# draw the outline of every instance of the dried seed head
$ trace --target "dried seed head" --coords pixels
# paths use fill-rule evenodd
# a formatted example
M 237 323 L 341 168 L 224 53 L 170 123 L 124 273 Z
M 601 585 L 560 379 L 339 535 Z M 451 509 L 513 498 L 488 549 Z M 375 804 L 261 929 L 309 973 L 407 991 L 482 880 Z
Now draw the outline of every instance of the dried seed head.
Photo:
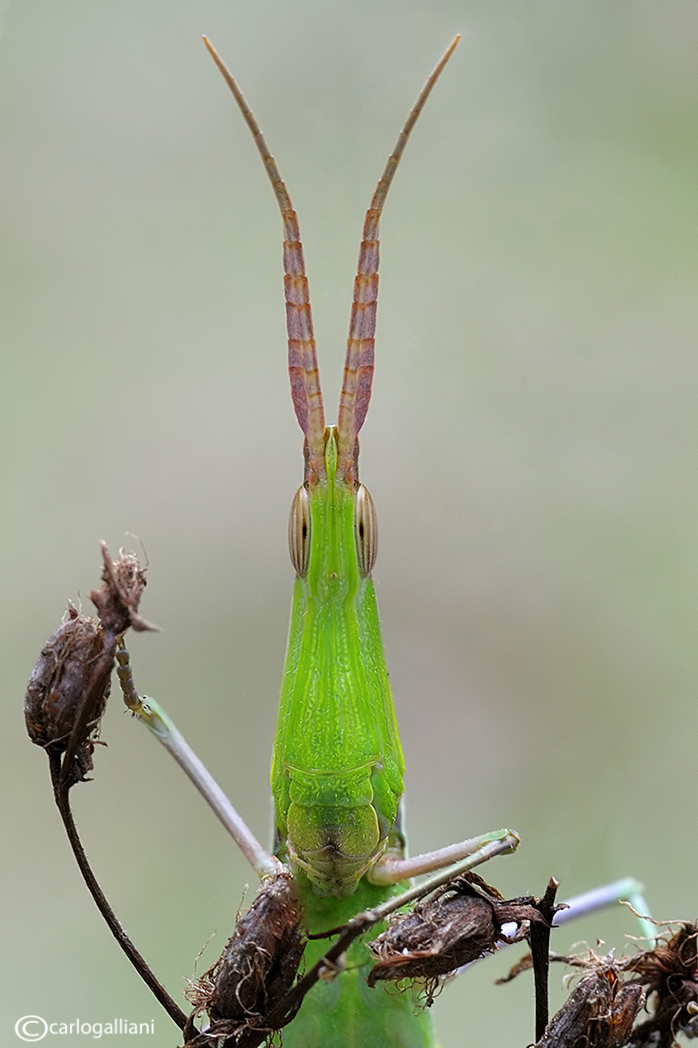
M 684 922 L 672 937 L 660 939 L 653 949 L 640 952 L 620 962 L 624 970 L 637 975 L 646 988 L 651 1014 L 634 1032 L 633 1044 L 673 1044 L 679 1031 L 691 1037 L 696 1035 L 698 1008 L 698 922 Z
M 218 961 L 186 994 L 199 1011 L 207 1011 L 213 1024 L 206 1032 L 207 1037 L 238 1034 L 246 1028 L 263 1027 L 265 1018 L 290 989 L 294 983 L 305 945 L 300 926 L 301 910 L 290 871 L 285 870 L 272 879 L 264 880 L 248 912 L 238 919 L 235 930 Z
M 106 544 L 101 543 L 103 561 L 102 588 L 90 594 L 90 598 L 97 609 L 99 618 L 105 630 L 120 635 L 130 627 L 138 631 L 159 629 L 138 615 L 138 606 L 146 584 L 145 569 L 141 567 L 136 556 L 121 549 L 117 560 L 112 563 Z
M 494 950 L 501 936 L 501 928 L 503 923 L 543 920 L 530 899 L 501 900 L 501 896 L 483 882 L 468 875 L 467 879 L 459 878 L 419 903 L 411 913 L 396 916 L 382 934 L 369 946 L 379 960 L 367 977 L 371 986 L 382 980 L 394 981 L 417 978 L 427 980 L 427 1004 L 431 998 L 440 978 Z M 473 879 L 482 887 L 482 891 L 475 889 Z
M 82 615 L 74 606 L 69 605 L 67 619 L 45 644 L 29 680 L 25 702 L 25 718 L 29 737 L 35 743 L 57 754 L 64 753 L 85 694 L 93 688 L 94 706 L 76 755 L 76 766 L 71 778 L 73 782 L 83 780 L 93 766 L 92 757 L 94 741 L 110 690 L 111 661 L 100 659 L 104 652 L 104 632 L 97 621 Z
M 112 564 L 106 545 L 101 543 L 103 561 L 102 588 L 90 595 L 98 611 L 99 621 L 84 616 L 69 604 L 67 619 L 45 645 L 30 678 L 25 703 L 25 718 L 30 739 L 54 756 L 67 752 L 70 768 L 61 768 L 61 782 L 68 787 L 84 779 L 93 766 L 92 759 L 95 739 L 110 689 L 110 677 L 118 638 L 129 626 L 141 630 L 158 628 L 138 616 L 137 609 L 145 584 L 145 575 L 135 556 L 121 551 L 118 560 Z
M 369 947 L 379 960 L 368 976 L 369 985 L 373 986 L 380 980 L 399 980 L 405 978 L 437 978 L 493 950 L 497 940 L 498 931 L 492 908 L 488 901 L 476 896 L 457 895 L 442 898 L 429 906 L 417 906 L 412 913 L 397 917 Z
M 653 922 L 679 925 L 676 934 L 660 938 L 654 947 L 620 959 L 610 955 L 603 957 L 591 951 L 568 955 L 551 955 L 551 958 L 587 971 L 567 1001 L 549 1024 L 537 1048 L 625 1048 L 671 1048 L 681 1032 L 689 1038 L 698 1036 L 698 922 Z M 511 975 L 530 967 L 530 958 L 524 958 Z M 635 1023 L 646 1002 L 645 1018 Z
M 645 1001 L 645 993 L 640 983 L 623 983 L 618 965 L 606 959 L 594 970 L 582 978 L 563 1006 L 552 1019 L 536 1048 L 620 1048 L 628 1044 L 633 1024 Z

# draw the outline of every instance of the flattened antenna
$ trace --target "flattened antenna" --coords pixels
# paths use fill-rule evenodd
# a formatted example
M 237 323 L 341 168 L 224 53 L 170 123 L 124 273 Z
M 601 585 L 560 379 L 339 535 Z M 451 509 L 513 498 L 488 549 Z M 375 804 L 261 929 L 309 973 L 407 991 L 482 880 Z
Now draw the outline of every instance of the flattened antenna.
M 282 217 L 284 241 L 283 246 L 284 281 L 288 346 L 288 365 L 292 397 L 295 413 L 306 440 L 307 452 L 306 480 L 311 484 L 326 477 L 324 450 L 325 421 L 307 279 L 297 216 L 274 159 L 252 112 L 235 80 L 209 40 L 204 36 L 203 41 L 229 87 L 252 134 L 270 180 Z
M 350 484 L 355 481 L 355 451 L 357 436 L 365 420 L 370 400 L 374 366 L 374 352 L 378 287 L 379 247 L 379 222 L 388 191 L 411 132 L 434 86 L 460 39 L 460 34 L 453 40 L 427 80 L 399 135 L 397 142 L 378 183 L 365 218 L 355 283 L 337 425 L 338 458 L 337 477 L 344 477 Z

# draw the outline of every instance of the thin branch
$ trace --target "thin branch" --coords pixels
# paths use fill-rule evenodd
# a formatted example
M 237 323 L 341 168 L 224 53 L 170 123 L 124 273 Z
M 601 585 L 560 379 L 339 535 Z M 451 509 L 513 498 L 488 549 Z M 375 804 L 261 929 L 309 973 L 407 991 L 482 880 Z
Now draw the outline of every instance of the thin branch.
M 555 878 L 551 878 L 543 896 L 536 905 L 544 920 L 531 922 L 530 931 L 530 942 L 534 973 L 535 995 L 535 1041 L 539 1041 L 547 1028 L 549 1016 L 549 994 L 548 987 L 549 965 L 549 947 L 552 922 L 556 911 L 555 898 L 559 884 Z
M 86 885 L 106 923 L 123 952 L 161 1005 L 181 1030 L 187 1021 L 187 1016 L 171 997 L 155 976 L 145 960 L 134 945 L 116 917 L 93 872 L 81 843 L 72 814 L 69 798 L 69 789 L 62 781 L 61 761 L 59 755 L 49 752 L 50 769 L 56 803 L 73 853 Z

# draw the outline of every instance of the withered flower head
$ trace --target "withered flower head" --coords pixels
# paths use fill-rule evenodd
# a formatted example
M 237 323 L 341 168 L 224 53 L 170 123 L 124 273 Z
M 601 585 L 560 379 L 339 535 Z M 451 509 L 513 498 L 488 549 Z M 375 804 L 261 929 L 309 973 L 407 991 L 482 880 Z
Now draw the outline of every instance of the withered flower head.
M 103 561 L 102 588 L 90 595 L 98 611 L 99 621 L 85 616 L 72 605 L 68 606 L 68 617 L 44 646 L 29 681 L 25 702 L 25 718 L 29 735 L 33 742 L 45 748 L 54 759 L 69 750 L 67 757 L 71 767 L 60 770 L 62 782 L 69 787 L 84 779 L 93 766 L 92 757 L 95 739 L 110 690 L 110 679 L 117 639 L 130 627 L 141 630 L 157 628 L 139 616 L 137 610 L 145 584 L 145 575 L 135 556 L 121 551 L 116 563 L 112 563 L 106 545 L 101 543 Z
M 69 605 L 67 619 L 45 644 L 29 679 L 24 708 L 28 735 L 33 742 L 56 754 L 64 753 L 86 692 L 93 694 L 89 719 L 76 754 L 75 768 L 71 776 L 72 782 L 83 780 L 93 766 L 92 757 L 94 741 L 110 690 L 111 661 L 101 659 L 104 653 L 104 631 L 97 621 L 81 614 L 74 606 Z
M 284 870 L 272 879 L 265 879 L 247 913 L 237 919 L 235 930 L 218 961 L 186 994 L 199 1011 L 205 1010 L 213 1023 L 201 1037 L 211 1039 L 239 1034 L 245 1029 L 264 1026 L 265 1018 L 290 989 L 294 983 L 305 945 L 300 923 L 302 912 L 290 871 Z
M 100 591 L 91 591 L 90 598 L 97 609 L 100 621 L 106 631 L 111 631 L 118 635 L 122 634 L 130 627 L 137 631 L 158 630 L 158 627 L 148 622 L 138 614 L 139 603 L 146 584 L 145 569 L 141 567 L 136 556 L 121 549 L 117 560 L 112 563 L 106 544 L 102 541 L 101 546 L 103 560 L 102 585 Z
M 620 975 L 620 966 L 611 959 L 598 959 L 598 965 L 581 979 L 565 1003 L 552 1019 L 536 1048 L 622 1048 L 628 1044 L 633 1024 L 645 1001 L 645 993 L 639 982 L 624 983 Z
M 552 958 L 588 971 L 551 1022 L 535 1048 L 639 1048 L 677 1048 L 677 1036 L 682 1033 L 689 1038 L 698 1036 L 698 923 L 680 922 L 674 935 L 660 938 L 651 949 L 639 951 L 630 956 L 617 959 L 611 955 L 600 957 L 591 951 L 569 955 L 556 955 Z M 526 958 L 513 974 L 530 966 L 530 958 Z M 646 1004 L 643 1021 L 635 1022 Z
M 659 1048 L 672 1048 L 680 1031 L 692 1038 L 698 1034 L 696 1018 L 698 1014 L 698 922 L 684 922 L 673 936 L 660 939 L 653 949 L 637 953 L 622 962 L 625 971 L 636 974 L 646 988 L 651 1015 L 637 1026 L 629 1043 L 635 1046 L 655 1045 Z
M 433 992 L 440 978 L 494 950 L 502 937 L 502 925 L 507 922 L 540 921 L 542 917 L 530 898 L 505 900 L 479 878 L 467 875 L 451 882 L 418 904 L 410 914 L 399 914 L 390 921 L 388 928 L 369 945 L 379 961 L 368 975 L 368 984 L 374 986 L 379 980 L 423 979 L 427 980 L 427 1003 L 431 1003 Z

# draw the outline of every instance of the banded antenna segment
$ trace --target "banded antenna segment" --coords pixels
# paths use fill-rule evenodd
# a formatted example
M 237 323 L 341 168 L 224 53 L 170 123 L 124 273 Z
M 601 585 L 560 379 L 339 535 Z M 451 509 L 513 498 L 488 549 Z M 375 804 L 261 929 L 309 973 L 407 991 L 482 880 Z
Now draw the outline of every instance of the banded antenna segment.
M 337 424 L 337 478 L 351 485 L 356 485 L 356 451 L 358 434 L 365 420 L 370 400 L 373 375 L 378 286 L 379 248 L 379 223 L 385 201 L 396 170 L 412 130 L 434 86 L 460 39 L 456 36 L 427 80 L 407 118 L 377 186 L 365 218 L 354 290 Z M 287 190 L 257 122 L 234 78 L 208 39 L 203 37 L 204 43 L 228 85 L 253 136 L 274 191 L 281 214 L 284 234 L 283 252 L 289 372 L 294 409 L 306 441 L 306 482 L 311 485 L 326 479 L 325 452 L 325 421 L 307 280 L 297 217 Z
M 325 423 L 308 287 L 298 221 L 287 190 L 257 122 L 234 78 L 208 39 L 203 37 L 204 43 L 234 96 L 243 117 L 252 134 L 270 180 L 281 214 L 283 226 L 283 255 L 288 347 L 288 364 L 292 398 L 297 419 L 305 437 L 307 450 L 307 479 L 310 484 L 326 477 L 324 450 Z
M 460 39 L 459 34 L 453 40 L 427 80 L 407 118 L 377 186 L 365 217 L 356 278 L 338 414 L 337 433 L 338 452 L 337 477 L 342 477 L 349 483 L 356 483 L 355 468 L 357 438 L 368 411 L 373 377 L 378 284 L 379 250 L 379 223 L 383 207 L 396 170 L 412 130 L 434 86 Z

